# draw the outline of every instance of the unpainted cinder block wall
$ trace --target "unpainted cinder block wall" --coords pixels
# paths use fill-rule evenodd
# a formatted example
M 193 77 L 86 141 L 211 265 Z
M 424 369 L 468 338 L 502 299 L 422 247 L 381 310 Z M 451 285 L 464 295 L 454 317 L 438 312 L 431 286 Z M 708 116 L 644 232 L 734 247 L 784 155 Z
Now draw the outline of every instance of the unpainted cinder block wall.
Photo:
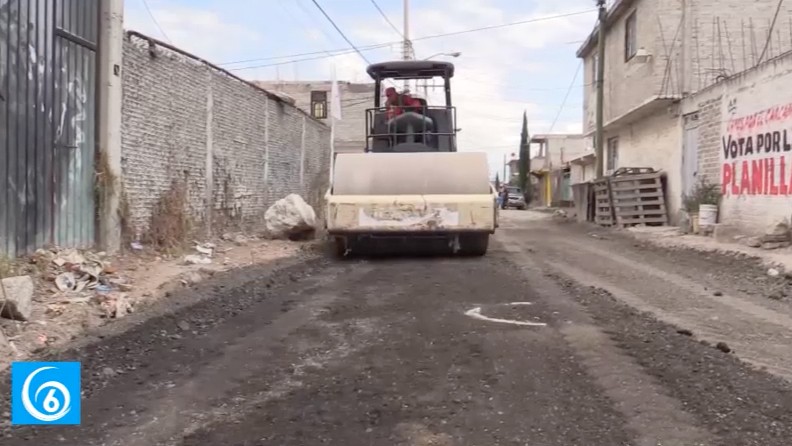
M 253 229 L 262 224 L 265 210 L 277 200 L 291 193 L 300 194 L 321 216 L 323 195 L 329 182 L 330 148 L 330 130 L 326 125 L 313 119 L 300 109 L 285 103 L 265 91 L 233 77 L 187 54 L 168 49 L 138 34 L 128 33 L 124 41 L 122 155 L 123 187 L 128 207 L 128 230 L 138 237 L 147 232 L 157 202 L 177 182 L 187 188 L 186 209 L 197 228 L 215 233 L 235 229 Z

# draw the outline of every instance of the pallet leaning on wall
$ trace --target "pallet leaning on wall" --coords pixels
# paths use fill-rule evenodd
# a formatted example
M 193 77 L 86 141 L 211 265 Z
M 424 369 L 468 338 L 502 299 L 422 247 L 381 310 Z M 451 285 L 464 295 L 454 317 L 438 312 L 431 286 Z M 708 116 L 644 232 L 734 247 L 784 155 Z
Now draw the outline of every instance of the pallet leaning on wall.
M 595 209 L 595 221 L 597 225 L 609 227 L 614 225 L 614 219 L 609 179 L 606 177 L 592 181 L 594 193 Z
M 664 226 L 668 224 L 667 208 L 665 203 L 662 177 L 662 173 L 650 168 L 619 168 L 610 178 L 610 191 L 611 201 L 617 225 L 621 227 L 627 227 L 641 224 L 649 226 Z

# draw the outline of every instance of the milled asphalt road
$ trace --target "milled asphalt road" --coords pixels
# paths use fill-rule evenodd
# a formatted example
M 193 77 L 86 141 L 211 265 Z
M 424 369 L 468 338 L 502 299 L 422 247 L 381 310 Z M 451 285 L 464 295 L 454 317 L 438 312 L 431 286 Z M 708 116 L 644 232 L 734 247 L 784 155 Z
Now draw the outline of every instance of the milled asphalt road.
M 620 236 L 571 224 L 559 224 L 532 212 L 506 212 L 504 223 L 485 258 L 409 258 L 370 260 L 298 259 L 275 270 L 253 269 L 233 272 L 178 295 L 149 312 L 149 319 L 125 331 L 110 326 L 90 345 L 55 354 L 51 359 L 83 361 L 83 425 L 76 427 L 6 428 L 0 445 L 144 446 L 163 445 L 364 445 L 527 445 L 600 446 L 788 445 L 792 434 L 792 388 L 785 376 L 787 364 L 774 356 L 786 353 L 792 311 L 786 302 L 767 299 L 758 278 L 763 272 L 753 261 L 649 249 Z M 712 347 L 716 339 L 728 343 L 736 352 L 725 353 Z M 0 391 L 7 396 L 8 379 L 4 376 Z M 760 371 L 739 359 L 767 367 Z

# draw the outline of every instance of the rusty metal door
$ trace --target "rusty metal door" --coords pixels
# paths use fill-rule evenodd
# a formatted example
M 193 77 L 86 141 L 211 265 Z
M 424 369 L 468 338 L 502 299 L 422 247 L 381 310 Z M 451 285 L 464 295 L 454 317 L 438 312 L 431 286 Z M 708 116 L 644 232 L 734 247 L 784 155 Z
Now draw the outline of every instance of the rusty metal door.
M 50 243 L 63 247 L 90 247 L 95 241 L 94 157 L 95 153 L 96 52 L 98 37 L 98 0 L 0 0 L 0 126 L 0 254 L 20 255 Z

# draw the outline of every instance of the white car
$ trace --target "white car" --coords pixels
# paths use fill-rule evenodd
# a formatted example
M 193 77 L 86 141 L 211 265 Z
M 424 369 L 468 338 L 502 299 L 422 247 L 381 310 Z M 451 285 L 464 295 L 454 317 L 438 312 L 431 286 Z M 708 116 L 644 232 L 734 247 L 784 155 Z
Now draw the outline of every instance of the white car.
M 527 209 L 527 205 L 525 201 L 524 196 L 520 188 L 512 186 L 507 186 L 508 197 L 507 201 L 504 206 L 504 209 L 513 208 L 523 210 Z

